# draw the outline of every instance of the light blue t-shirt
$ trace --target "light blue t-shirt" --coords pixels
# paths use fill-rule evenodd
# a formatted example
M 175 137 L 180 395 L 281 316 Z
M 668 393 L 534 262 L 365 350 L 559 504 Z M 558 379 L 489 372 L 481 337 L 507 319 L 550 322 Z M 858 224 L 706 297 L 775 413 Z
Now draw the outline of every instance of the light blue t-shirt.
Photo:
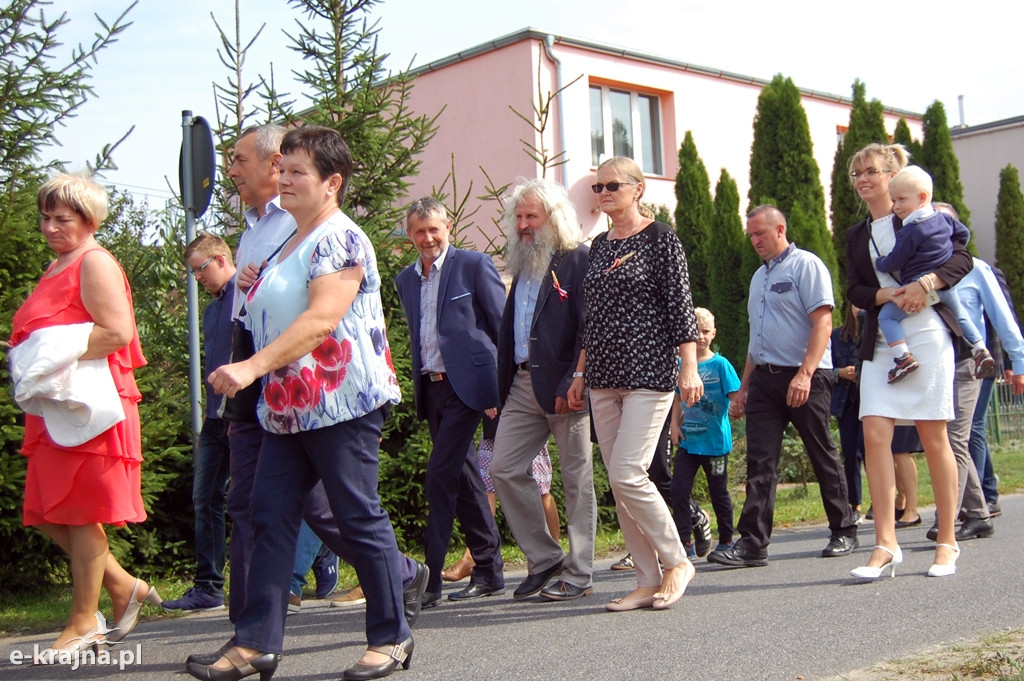
M 381 282 L 372 245 L 359 227 L 339 211 L 308 235 L 295 250 L 282 260 L 274 259 L 247 293 L 247 324 L 253 334 L 256 349 L 260 350 L 274 340 L 308 308 L 308 285 L 314 278 L 357 266 L 363 268 L 363 279 L 355 299 L 339 324 L 316 349 L 288 365 L 263 376 L 263 391 L 257 410 L 262 427 L 269 432 L 280 434 L 296 433 L 330 426 L 363 416 L 387 404 L 400 402 L 400 391 L 391 359 L 380 295 Z
M 699 363 L 697 368 L 704 387 L 704 394 L 694 406 L 688 407 L 683 403 L 682 439 L 678 445 L 690 454 L 717 456 L 728 454 L 732 448 L 732 435 L 728 412 L 730 404 L 728 395 L 739 390 L 741 382 L 731 363 L 720 355 L 714 354 L 711 358 Z

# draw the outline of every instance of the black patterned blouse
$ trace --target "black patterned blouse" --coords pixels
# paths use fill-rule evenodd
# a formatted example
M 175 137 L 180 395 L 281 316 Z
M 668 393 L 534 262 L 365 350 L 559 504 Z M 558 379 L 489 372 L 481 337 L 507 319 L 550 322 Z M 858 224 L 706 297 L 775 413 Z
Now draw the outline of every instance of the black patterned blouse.
M 671 226 L 660 222 L 654 222 L 638 233 L 621 240 L 607 240 L 607 233 L 596 236 L 591 247 L 588 271 L 584 280 L 586 315 L 584 342 L 586 350 L 586 382 L 589 387 L 600 389 L 646 389 L 664 392 L 674 390 L 678 378 L 677 349 L 680 344 L 697 341 L 698 333 L 689 284 L 687 263 L 683 247 Z

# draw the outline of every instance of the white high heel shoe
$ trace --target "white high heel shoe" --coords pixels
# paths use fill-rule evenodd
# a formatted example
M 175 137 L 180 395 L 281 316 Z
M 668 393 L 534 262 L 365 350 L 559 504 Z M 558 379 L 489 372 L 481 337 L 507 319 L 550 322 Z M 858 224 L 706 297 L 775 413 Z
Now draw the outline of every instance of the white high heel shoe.
M 955 554 L 952 562 L 946 565 L 942 565 L 935 563 L 928 570 L 927 575 L 931 577 L 945 577 L 954 575 L 956 571 L 956 561 L 959 557 L 960 553 L 960 547 L 942 543 L 938 543 L 935 548 L 944 547 L 950 550 Z
M 868 580 L 872 581 L 880 578 L 887 568 L 890 574 L 890 578 L 894 578 L 895 574 L 895 567 L 903 562 L 903 554 L 901 549 L 898 545 L 894 551 L 884 546 L 876 545 L 873 549 L 879 549 L 890 554 L 891 557 L 889 561 L 878 567 L 863 566 L 851 570 L 851 576 L 863 580 Z
M 63 664 L 69 661 L 75 661 L 82 652 L 93 649 L 97 645 L 106 642 L 104 635 L 110 632 L 106 625 L 106 621 L 101 612 L 97 611 L 95 615 L 97 626 L 82 636 L 73 638 L 62 646 L 43 650 L 33 657 L 32 664 L 37 665 Z
M 137 600 L 138 591 L 142 580 L 137 579 L 135 583 L 126 609 L 121 618 L 116 621 L 114 629 L 106 638 L 106 643 L 112 644 L 122 641 L 136 627 L 143 603 L 149 603 L 153 605 L 160 605 L 162 600 L 154 587 L 150 586 L 146 595 L 141 601 Z

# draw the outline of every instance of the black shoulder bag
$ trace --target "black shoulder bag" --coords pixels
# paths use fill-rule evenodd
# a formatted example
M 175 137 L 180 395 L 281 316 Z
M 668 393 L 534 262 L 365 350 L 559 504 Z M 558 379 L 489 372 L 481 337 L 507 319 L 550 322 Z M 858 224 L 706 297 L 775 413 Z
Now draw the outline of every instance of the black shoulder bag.
M 237 392 L 234 397 L 225 397 L 222 403 L 221 418 L 230 422 L 243 422 L 254 423 L 258 422 L 257 411 L 257 406 L 262 390 L 262 381 L 260 376 L 247 387 Z M 255 347 L 252 333 L 248 330 L 243 322 L 246 312 L 244 303 L 233 326 L 232 336 L 230 362 L 234 363 L 248 359 L 255 354 Z M 275 257 L 285 245 L 297 232 L 293 232 L 266 260 L 268 261 Z

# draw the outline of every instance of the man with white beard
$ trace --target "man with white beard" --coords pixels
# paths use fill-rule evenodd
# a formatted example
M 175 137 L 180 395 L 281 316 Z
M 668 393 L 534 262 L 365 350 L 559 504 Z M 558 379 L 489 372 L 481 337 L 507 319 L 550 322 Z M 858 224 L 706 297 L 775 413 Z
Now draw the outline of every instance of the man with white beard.
M 528 576 L 514 592 L 514 598 L 521 599 L 537 595 L 550 600 L 573 600 L 593 593 L 592 579 L 596 525 L 596 498 L 594 493 L 589 412 L 569 410 L 567 395 L 581 353 L 584 323 L 583 280 L 589 260 L 589 248 L 582 244 L 578 218 L 564 188 L 549 181 L 533 179 L 516 187 L 500 221 L 508 239 L 506 263 L 513 280 L 503 313 L 498 348 L 498 375 L 501 410 L 490 471 L 504 514 L 514 536 L 528 560 Z M 531 463 L 538 450 L 553 435 L 556 440 L 565 498 L 569 549 L 567 556 L 548 531 L 541 499 L 531 475 Z M 547 585 L 554 576 L 561 575 L 560 581 Z

